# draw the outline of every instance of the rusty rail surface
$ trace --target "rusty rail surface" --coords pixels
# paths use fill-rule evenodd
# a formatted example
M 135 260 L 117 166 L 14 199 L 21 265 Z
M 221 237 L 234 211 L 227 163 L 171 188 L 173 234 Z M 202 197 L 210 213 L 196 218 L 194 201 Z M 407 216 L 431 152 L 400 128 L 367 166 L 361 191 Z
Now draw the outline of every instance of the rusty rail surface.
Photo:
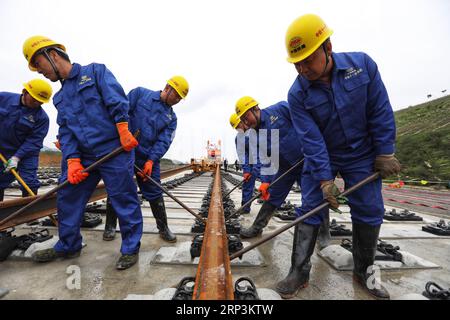
M 214 182 L 208 216 L 199 263 L 197 271 L 193 295 L 193 300 L 234 300 L 234 296 L 228 246 L 221 190 L 221 183 L 220 168 L 218 165 L 215 171 Z
M 0 226 L 0 231 L 21 224 L 33 221 L 34 220 L 48 216 L 56 212 L 56 194 L 50 196 L 46 199 L 27 210 L 20 215 L 8 221 L 3 225 Z M 0 202 L 0 221 L 6 218 L 24 206 L 35 200 L 38 196 L 33 196 L 24 198 L 8 200 Z M 106 189 L 104 183 L 99 183 L 90 198 L 88 202 L 91 202 L 106 198 Z M 191 169 L 191 165 L 186 165 L 181 167 L 169 170 L 161 171 L 161 179 L 167 178 L 183 171 Z

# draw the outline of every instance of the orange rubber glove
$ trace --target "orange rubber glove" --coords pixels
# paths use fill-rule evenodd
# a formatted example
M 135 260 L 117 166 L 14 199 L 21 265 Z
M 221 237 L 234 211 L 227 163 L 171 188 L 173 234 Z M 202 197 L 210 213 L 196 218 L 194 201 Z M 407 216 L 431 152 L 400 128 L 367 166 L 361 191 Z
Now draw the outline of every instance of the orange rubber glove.
M 151 176 L 153 164 L 153 162 L 152 160 L 148 160 L 144 165 L 144 168 L 142 169 L 143 173 L 139 172 L 137 174 L 141 177 L 144 182 L 148 180 L 149 179 L 145 176 Z
M 266 201 L 269 200 L 270 196 L 270 192 L 269 194 L 268 189 L 270 185 L 270 183 L 262 183 L 259 188 L 258 191 L 261 192 L 261 198 Z
M 138 146 L 138 142 L 131 133 L 128 128 L 128 122 L 121 122 L 116 124 L 117 129 L 120 137 L 120 140 L 121 144 L 125 151 L 130 151 L 134 148 Z
M 243 176 L 245 182 L 248 182 L 250 180 L 251 176 L 251 174 L 249 173 L 244 173 Z
M 86 179 L 89 175 L 90 174 L 86 172 L 82 172 L 84 169 L 79 158 L 73 158 L 67 160 L 68 166 L 68 174 L 67 174 L 69 182 L 72 184 L 77 184 Z
M 54 142 L 53 143 L 58 150 L 61 150 L 61 146 L 59 140 L 57 140 Z

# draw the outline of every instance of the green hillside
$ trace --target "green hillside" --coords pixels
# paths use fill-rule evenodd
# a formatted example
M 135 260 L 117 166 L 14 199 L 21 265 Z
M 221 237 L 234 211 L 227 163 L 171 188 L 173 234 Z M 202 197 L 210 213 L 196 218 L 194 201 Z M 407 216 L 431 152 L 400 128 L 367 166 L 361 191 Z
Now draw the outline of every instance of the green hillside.
M 450 95 L 426 103 L 411 107 L 395 112 L 397 128 L 397 149 L 396 154 L 403 166 L 402 174 L 403 178 L 414 179 L 439 180 L 450 180 Z

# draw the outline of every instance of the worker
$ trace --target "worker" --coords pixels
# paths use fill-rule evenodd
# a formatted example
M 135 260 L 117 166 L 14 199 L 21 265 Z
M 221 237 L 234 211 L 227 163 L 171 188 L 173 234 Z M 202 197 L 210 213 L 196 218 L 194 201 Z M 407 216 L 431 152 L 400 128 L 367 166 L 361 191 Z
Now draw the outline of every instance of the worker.
M 168 150 L 174 138 L 177 125 L 177 117 L 172 107 L 187 97 L 189 89 L 188 83 L 184 77 L 180 76 L 175 76 L 170 78 L 162 91 L 154 91 L 141 87 L 131 90 L 128 96 L 130 104 L 130 122 L 132 130 L 141 130 L 140 145 L 136 149 L 136 165 L 143 170 L 144 174 L 137 172 L 137 182 L 144 198 L 149 201 L 154 218 L 155 218 L 160 237 L 165 241 L 170 242 L 176 242 L 177 238 L 169 229 L 162 190 L 156 185 L 145 177 L 146 174 L 160 185 L 160 160 Z M 113 210 L 107 210 L 107 221 L 105 228 L 104 239 L 109 240 L 114 237 L 113 233 L 115 229 L 115 215 Z
M 241 171 L 240 170 L 240 167 L 238 159 L 236 159 L 234 163 L 236 173 L 237 172 Z
M 283 202 L 286 198 L 295 182 L 301 183 L 302 165 L 300 165 L 287 175 L 271 187 L 270 182 L 277 178 L 303 158 L 302 147 L 299 143 L 295 143 L 298 139 L 295 131 L 292 126 L 287 102 L 282 101 L 263 109 L 259 109 L 259 104 L 256 100 L 249 96 L 244 96 L 238 100 L 235 107 L 236 113 L 244 124 L 250 129 L 256 130 L 259 136 L 258 145 L 264 136 L 261 134 L 262 130 L 267 130 L 266 140 L 267 150 L 259 150 L 258 153 L 260 157 L 271 154 L 270 162 L 268 159 L 261 158 L 261 173 L 260 178 L 262 182 L 258 190 L 262 193 L 262 198 L 264 202 L 253 223 L 249 228 L 243 228 L 240 233 L 242 238 L 251 238 L 260 235 L 275 211 Z M 278 155 L 275 149 L 272 149 L 272 145 L 278 146 Z M 276 171 L 270 172 L 271 165 Z M 274 141 L 276 138 L 277 134 L 279 141 Z
M 94 63 L 84 66 L 70 62 L 65 46 L 44 36 L 33 36 L 24 41 L 23 52 L 30 70 L 38 72 L 53 82 L 61 81 L 63 87 L 54 95 L 53 102 L 58 112 L 57 121 L 59 128 L 58 137 L 63 155 L 63 159 L 67 160 L 67 171 L 63 170 L 60 182 L 67 179 L 69 183 L 66 187 L 58 191 L 57 202 L 59 225 L 59 240 L 53 248 L 37 251 L 32 258 L 38 262 L 46 262 L 61 258 L 71 258 L 79 256 L 82 248 L 82 237 L 80 233 L 80 227 L 86 204 L 99 181 L 103 180 L 112 204 L 118 214 L 122 237 L 121 256 L 115 265 L 118 270 L 126 269 L 137 263 L 143 224 L 136 186 L 133 180 L 134 148 L 139 144 L 128 129 L 128 119 L 129 103 L 121 86 L 105 65 Z M 89 173 L 83 171 L 84 169 L 119 147 L 123 148 L 123 152 L 103 163 Z
M 258 160 L 257 153 L 257 144 L 250 149 L 249 136 L 245 134 L 248 128 L 240 119 L 236 113 L 233 113 L 230 117 L 230 126 L 238 131 L 235 141 L 236 150 L 241 163 L 242 163 L 243 175 L 242 196 L 241 205 L 243 205 L 249 201 L 253 196 L 255 188 L 255 183 L 257 179 L 259 179 L 261 165 Z M 251 205 L 247 205 L 242 211 L 242 214 L 249 214 L 251 210 Z M 243 138 L 244 144 L 243 148 L 238 148 L 238 141 Z
M 393 112 L 386 90 L 375 62 L 366 53 L 333 53 L 330 37 L 333 32 L 318 15 L 306 14 L 294 20 L 287 30 L 286 37 L 287 60 L 294 65 L 298 74 L 288 94 L 289 109 L 291 114 L 293 125 L 298 134 L 303 145 L 306 162 L 302 180 L 302 192 L 305 199 L 299 212 L 301 216 L 325 200 L 329 202 L 330 207 L 338 208 L 336 197 L 340 192 L 333 181 L 339 171 L 347 189 L 378 171 L 383 178 L 400 172 L 400 164 L 394 155 L 396 130 Z M 358 189 L 348 196 L 353 230 L 353 257 L 354 263 L 353 278 L 376 298 L 389 299 L 389 293 L 373 275 L 373 265 L 380 228 L 383 221 L 384 208 L 381 190 L 381 177 Z M 295 229 L 291 268 L 286 278 L 277 284 L 276 290 L 285 298 L 294 297 L 307 281 L 310 272 L 304 274 L 304 264 L 308 263 L 313 252 L 319 226 L 324 217 L 322 212 L 307 219 Z
M 4 200 L 4 191 L 11 183 L 15 178 L 11 171 L 13 169 L 17 169 L 19 175 L 34 194 L 37 194 L 40 184 L 37 177 L 37 173 L 39 162 L 39 153 L 43 145 L 43 141 L 48 132 L 49 126 L 49 119 L 45 111 L 40 105 L 49 102 L 52 94 L 52 87 L 46 81 L 39 79 L 35 79 L 23 84 L 22 94 L 6 92 L 0 92 L 0 152 L 7 161 L 4 165 L 4 170 L 0 170 L 0 201 Z M 30 196 L 25 188 L 21 184 L 22 197 Z

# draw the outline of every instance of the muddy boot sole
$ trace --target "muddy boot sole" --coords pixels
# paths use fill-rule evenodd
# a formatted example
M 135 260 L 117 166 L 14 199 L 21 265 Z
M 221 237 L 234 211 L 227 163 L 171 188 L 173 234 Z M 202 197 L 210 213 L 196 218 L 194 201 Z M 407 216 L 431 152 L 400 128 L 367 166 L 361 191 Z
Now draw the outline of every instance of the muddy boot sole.
M 379 300 L 390 300 L 390 296 L 384 297 L 378 296 L 376 295 L 366 286 L 365 281 L 358 276 L 354 274 L 353 275 L 353 281 L 354 281 L 360 285 L 364 290 L 366 292 L 376 299 Z
M 35 262 L 43 263 L 47 262 L 51 262 L 56 260 L 60 258 L 65 259 L 70 259 L 79 257 L 81 253 L 81 250 L 77 252 L 71 253 L 64 253 L 60 252 L 60 253 L 57 252 L 53 249 L 45 249 L 47 250 L 43 250 L 35 252 L 32 256 L 32 260 Z
M 159 237 L 166 242 L 170 243 L 174 243 L 177 242 L 177 238 L 176 237 L 172 239 L 169 239 L 165 237 L 161 234 L 159 234 Z
M 103 240 L 106 241 L 111 241 L 115 239 L 116 235 L 115 230 L 114 233 L 108 231 L 103 234 Z
M 263 231 L 261 230 L 257 232 L 255 232 L 249 233 L 251 232 L 247 230 L 249 229 L 243 229 L 245 230 L 241 230 L 240 235 L 241 238 L 249 239 L 259 237 L 261 236 Z
M 125 270 L 131 267 L 137 263 L 139 258 L 139 255 L 137 254 L 135 255 L 123 255 L 121 256 L 116 264 L 116 269 L 119 270 Z
M 309 283 L 308 282 L 299 286 L 294 292 L 290 293 L 280 292 L 278 288 L 276 288 L 276 292 L 284 299 L 291 299 L 297 296 L 300 290 L 308 287 Z

